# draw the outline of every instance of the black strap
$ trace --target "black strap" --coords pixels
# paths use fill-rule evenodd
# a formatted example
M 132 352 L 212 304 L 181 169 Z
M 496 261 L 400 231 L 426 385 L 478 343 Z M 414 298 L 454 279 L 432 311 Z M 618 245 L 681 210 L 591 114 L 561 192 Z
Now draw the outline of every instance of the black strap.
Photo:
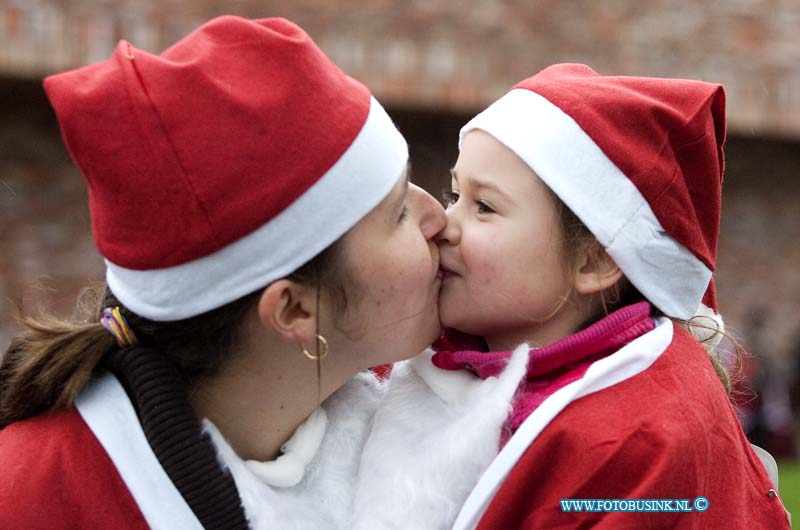
M 236 485 L 230 475 L 220 467 L 213 444 L 208 436 L 202 432 L 200 424 L 189 403 L 184 383 L 172 364 L 155 349 L 137 346 L 111 352 L 105 364 L 121 382 L 137 412 L 144 433 L 162 467 L 206 530 L 242 530 L 249 529 Z

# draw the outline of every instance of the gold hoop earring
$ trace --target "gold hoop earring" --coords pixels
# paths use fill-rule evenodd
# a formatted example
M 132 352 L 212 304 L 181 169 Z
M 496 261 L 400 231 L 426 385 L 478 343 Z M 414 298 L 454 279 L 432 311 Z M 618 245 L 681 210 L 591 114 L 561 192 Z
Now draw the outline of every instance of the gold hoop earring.
M 322 351 L 317 355 L 315 355 L 308 351 L 303 343 L 300 343 L 301 349 L 303 354 L 308 358 L 312 360 L 323 360 L 328 354 L 328 343 L 326 339 L 320 334 L 316 334 L 316 340 L 318 345 L 320 345 Z

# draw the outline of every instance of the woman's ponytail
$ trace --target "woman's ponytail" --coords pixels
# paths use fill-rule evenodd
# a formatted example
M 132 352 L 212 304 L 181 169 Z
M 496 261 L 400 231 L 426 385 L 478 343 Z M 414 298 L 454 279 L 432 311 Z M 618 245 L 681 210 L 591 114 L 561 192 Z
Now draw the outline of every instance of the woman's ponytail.
M 0 361 L 0 429 L 15 421 L 71 406 L 96 372 L 106 368 L 104 362 L 110 353 L 119 348 L 116 338 L 100 323 L 104 308 L 118 308 L 124 320 L 130 324 L 142 346 L 158 349 L 160 355 L 174 366 L 184 383 L 191 385 L 197 378 L 215 373 L 230 358 L 240 339 L 239 334 L 246 315 L 255 308 L 261 293 L 257 291 L 209 312 L 184 320 L 169 322 L 154 322 L 132 313 L 103 285 L 86 288 L 80 295 L 75 319 L 69 320 L 46 314 L 17 318 L 21 331 L 12 341 Z
M 149 320 L 128 310 L 103 283 L 84 289 L 79 296 L 76 319 L 67 320 L 48 315 L 17 318 L 22 331 L 14 338 L 0 361 L 0 429 L 12 422 L 57 409 L 70 407 L 111 352 L 119 347 L 116 340 L 100 322 L 104 308 L 119 308 L 121 315 L 133 331 L 141 346 L 157 349 L 160 355 L 175 367 L 183 383 L 190 386 L 200 378 L 212 376 L 235 356 L 248 315 L 254 312 L 262 293 L 260 289 L 222 306 L 184 320 L 161 322 Z M 288 277 L 296 281 L 328 289 L 337 306 L 338 314 L 344 314 L 347 307 L 345 285 L 350 286 L 350 281 L 343 270 L 340 246 L 335 242 Z
M 87 384 L 106 353 L 116 345 L 115 339 L 107 332 L 99 322 L 77 323 L 45 315 L 37 317 L 26 317 L 19 319 L 23 331 L 14 338 L 0 361 L 0 429 L 14 421 L 32 416 L 50 410 L 71 406 L 80 392 Z

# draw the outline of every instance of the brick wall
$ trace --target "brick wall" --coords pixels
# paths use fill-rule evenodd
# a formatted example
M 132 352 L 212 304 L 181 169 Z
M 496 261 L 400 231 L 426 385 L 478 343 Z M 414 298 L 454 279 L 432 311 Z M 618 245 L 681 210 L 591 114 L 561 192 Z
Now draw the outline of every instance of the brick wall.
M 11 333 L 11 316 L 15 308 L 23 304 L 28 310 L 41 303 L 52 303 L 59 314 L 69 314 L 78 287 L 89 279 L 100 277 L 101 263 L 90 238 L 85 186 L 61 143 L 56 123 L 39 83 L 0 80 L 0 174 L 0 351 L 4 350 Z
M 791 354 L 800 351 L 800 275 L 797 268 L 800 263 L 800 167 L 800 145 L 792 142 L 780 142 L 750 138 L 734 137 L 729 140 L 727 148 L 728 165 L 723 202 L 722 232 L 719 244 L 717 284 L 721 310 L 731 325 L 763 353 L 775 361 L 775 369 L 787 374 L 800 359 L 791 359 Z
M 281 15 L 299 22 L 345 70 L 366 82 L 384 102 L 405 106 L 469 111 L 484 105 L 517 81 L 556 61 L 586 62 L 604 73 L 689 77 L 724 82 L 728 91 L 731 126 L 735 132 L 800 137 L 800 49 L 796 36 L 800 21 L 800 2 L 793 0 L 698 0 L 668 1 L 606 0 L 602 2 L 576 2 L 505 0 L 474 0 L 467 2 L 416 0 L 375 0 L 347 1 L 307 0 L 283 1 L 135 0 L 5 0 L 0 6 L 0 71 L 13 75 L 33 77 L 105 58 L 119 38 L 125 37 L 143 49 L 160 51 L 204 20 L 223 12 L 254 17 Z

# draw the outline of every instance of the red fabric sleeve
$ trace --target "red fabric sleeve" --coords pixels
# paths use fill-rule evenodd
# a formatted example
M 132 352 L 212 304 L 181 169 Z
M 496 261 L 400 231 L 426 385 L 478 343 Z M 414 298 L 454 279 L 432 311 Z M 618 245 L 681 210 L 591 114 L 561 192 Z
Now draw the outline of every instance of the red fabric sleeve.
M 106 453 L 76 410 L 68 410 L 14 423 L 0 431 L 0 525 L 0 529 L 50 530 L 54 529 L 71 530 L 111 529 L 120 530 L 147 530 L 148 526 L 139 509 Z

